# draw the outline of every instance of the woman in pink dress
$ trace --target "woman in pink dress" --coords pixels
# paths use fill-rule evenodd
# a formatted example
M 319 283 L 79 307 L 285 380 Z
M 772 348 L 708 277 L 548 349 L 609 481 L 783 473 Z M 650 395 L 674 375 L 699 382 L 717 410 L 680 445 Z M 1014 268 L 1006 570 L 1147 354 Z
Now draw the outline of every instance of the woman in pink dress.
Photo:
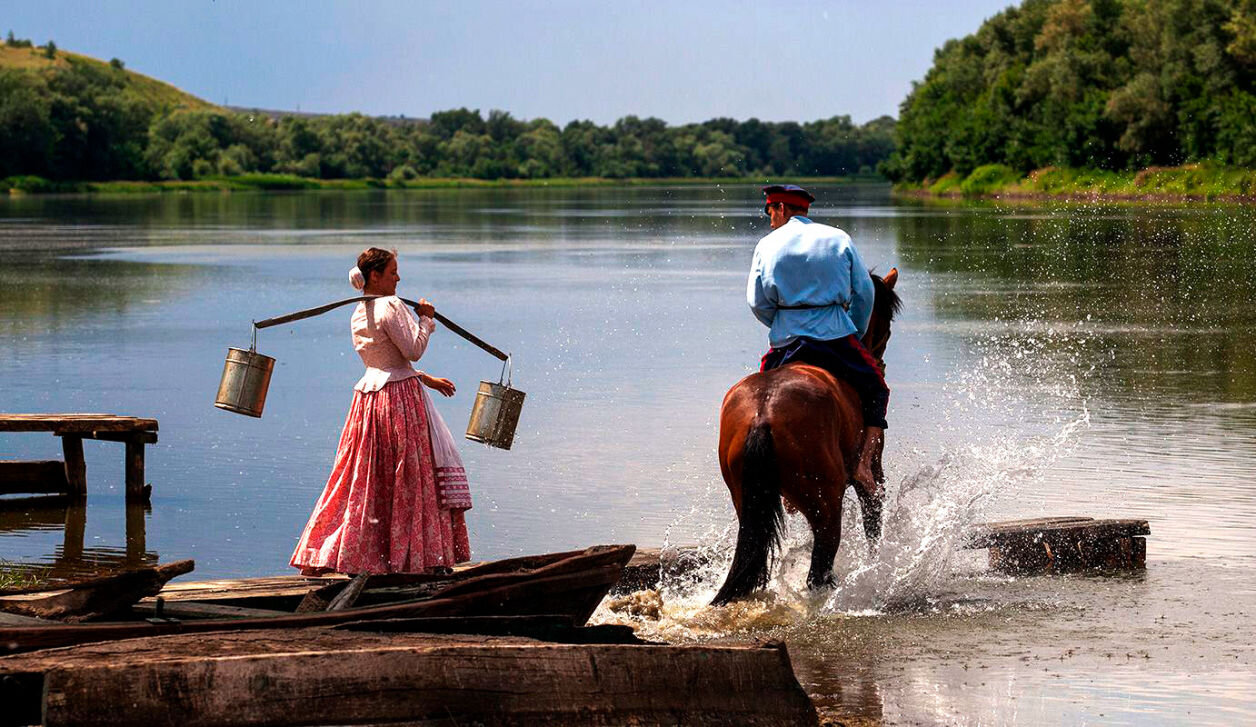
M 353 345 L 367 367 L 365 375 L 358 381 L 339 444 L 332 473 L 290 561 L 305 574 L 340 573 L 414 573 L 445 570 L 471 557 L 464 513 L 471 505 L 465 472 L 449 434 L 425 387 L 451 397 L 455 391 L 453 382 L 415 370 L 410 364 L 423 356 L 435 326 L 433 306 L 422 298 L 416 308 L 418 321 L 395 294 L 398 278 L 396 253 L 372 247 L 362 253 L 350 275 L 353 286 L 378 299 L 359 303 L 351 319 Z

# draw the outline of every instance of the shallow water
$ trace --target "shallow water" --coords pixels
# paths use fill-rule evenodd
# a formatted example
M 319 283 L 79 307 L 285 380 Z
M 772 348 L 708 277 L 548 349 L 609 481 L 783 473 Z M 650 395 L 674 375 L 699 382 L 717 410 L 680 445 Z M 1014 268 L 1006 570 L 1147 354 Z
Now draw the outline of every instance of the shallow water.
M 1256 530 L 1256 314 L 1253 209 L 1240 207 L 935 205 L 891 200 L 883 187 L 819 189 L 815 217 L 850 230 L 870 266 L 898 266 L 905 307 L 886 356 L 892 395 L 886 462 L 892 500 L 884 543 L 870 554 L 849 513 L 835 591 L 814 596 L 802 590 L 808 550 L 805 528 L 792 521 L 789 546 L 769 597 L 728 609 L 704 609 L 723 575 L 719 559 L 696 581 L 664 584 L 662 618 L 630 618 L 644 633 L 678 640 L 785 638 L 801 680 L 818 703 L 843 715 L 894 724 L 1229 724 L 1256 720 L 1252 644 L 1256 643 Z M 148 450 L 153 511 L 126 512 L 120 446 L 88 442 L 89 502 L 86 512 L 10 505 L 0 511 L 0 560 L 78 568 L 86 563 L 194 557 L 201 577 L 280 573 L 324 482 L 360 363 L 348 345 L 347 310 L 260 333 L 258 349 L 279 359 L 263 420 L 247 419 L 211 407 L 226 347 L 247 345 L 250 321 L 350 296 L 344 272 L 366 244 L 399 248 L 403 296 L 431 298 L 448 317 L 515 355 L 514 384 L 529 394 L 513 451 L 463 444 L 476 504 L 468 517 L 476 559 L 563 549 L 599 542 L 698 543 L 721 555 L 730 551 L 732 514 L 714 455 L 717 409 L 726 388 L 757 365 L 766 337 L 741 300 L 750 252 L 765 228 L 754 187 L 506 190 L 0 199 L 0 408 L 9 411 L 106 411 L 159 418 L 161 442 Z M 988 574 L 980 554 L 955 549 L 965 525 L 982 520 L 1072 514 L 1150 519 L 1147 572 L 1134 577 L 1014 578 Z M 454 429 L 466 421 L 476 383 L 499 376 L 497 361 L 444 332 L 423 364 L 456 380 L 459 395 L 438 405 Z M 59 458 L 53 436 L 0 434 L 0 458 Z

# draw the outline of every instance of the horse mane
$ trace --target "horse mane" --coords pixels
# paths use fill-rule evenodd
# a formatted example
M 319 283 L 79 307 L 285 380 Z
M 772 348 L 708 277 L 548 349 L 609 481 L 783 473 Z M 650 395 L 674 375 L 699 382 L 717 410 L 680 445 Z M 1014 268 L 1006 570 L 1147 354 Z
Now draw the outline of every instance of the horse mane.
M 875 288 L 874 313 L 888 321 L 892 321 L 896 315 L 900 313 L 903 305 L 900 296 L 886 285 L 882 277 L 874 273 L 870 273 Z

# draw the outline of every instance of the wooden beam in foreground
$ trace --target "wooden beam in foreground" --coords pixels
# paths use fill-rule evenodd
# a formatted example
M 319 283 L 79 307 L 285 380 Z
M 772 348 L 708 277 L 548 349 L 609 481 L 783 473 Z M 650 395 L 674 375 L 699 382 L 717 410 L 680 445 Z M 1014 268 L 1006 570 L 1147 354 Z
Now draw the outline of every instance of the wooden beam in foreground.
M 136 640 L 127 648 L 75 658 L 75 649 L 0 660 L 0 668 L 11 666 L 13 708 L 31 710 L 31 699 L 40 699 L 45 725 L 243 725 L 370 724 L 429 720 L 443 724 L 663 724 L 816 725 L 816 711 L 794 676 L 785 646 L 656 646 L 550 643 L 513 637 L 337 634 L 321 630 L 205 636 L 199 648 L 187 637 Z M 38 692 L 30 674 L 45 672 Z

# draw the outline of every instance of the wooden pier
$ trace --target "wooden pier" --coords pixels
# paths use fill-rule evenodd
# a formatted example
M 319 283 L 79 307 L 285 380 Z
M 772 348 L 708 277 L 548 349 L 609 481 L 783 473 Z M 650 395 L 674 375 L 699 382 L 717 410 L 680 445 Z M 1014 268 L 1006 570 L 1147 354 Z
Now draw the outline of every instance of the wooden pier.
M 82 443 L 84 439 L 119 442 L 124 444 L 125 485 L 127 500 L 147 500 L 151 492 L 144 480 L 145 445 L 157 443 L 158 420 L 108 414 L 74 413 L 23 414 L 15 413 L 0 413 L 0 432 L 49 432 L 62 439 L 64 461 L 0 461 L 0 494 L 63 494 L 73 496 L 85 496 L 87 492 L 86 469 Z

